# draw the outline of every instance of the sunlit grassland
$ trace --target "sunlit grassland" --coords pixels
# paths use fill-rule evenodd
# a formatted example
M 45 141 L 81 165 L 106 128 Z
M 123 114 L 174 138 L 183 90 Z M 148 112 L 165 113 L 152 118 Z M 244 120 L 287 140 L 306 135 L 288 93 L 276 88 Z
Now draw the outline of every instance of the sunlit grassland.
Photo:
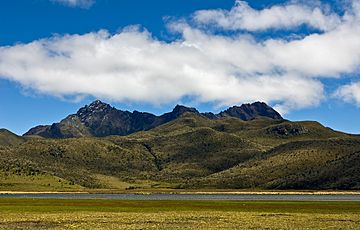
M 266 229 L 360 229 L 360 202 L 297 202 L 275 201 L 134 201 L 112 200 L 87 200 L 65 199 L 38 199 L 4 198 L 0 200 L 0 229 L 46 229 L 50 228 L 61 229 L 77 228 L 82 229 Z

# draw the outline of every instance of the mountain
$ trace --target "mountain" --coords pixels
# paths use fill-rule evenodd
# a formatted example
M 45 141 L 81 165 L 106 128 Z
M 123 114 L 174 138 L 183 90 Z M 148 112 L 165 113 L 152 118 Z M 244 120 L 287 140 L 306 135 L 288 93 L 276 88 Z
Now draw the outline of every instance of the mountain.
M 226 116 L 216 119 L 210 119 L 196 111 L 182 111 L 183 107 L 178 107 L 179 117 L 149 130 L 137 132 L 127 136 L 87 137 L 64 139 L 53 139 L 24 137 L 22 142 L 0 151 L 0 188 L 26 190 L 36 189 L 45 190 L 52 189 L 59 190 L 90 188 L 130 189 L 135 188 L 240 188 L 279 189 L 357 189 L 360 185 L 360 140 L 358 136 L 337 132 L 312 121 L 295 122 L 265 117 L 259 117 L 246 121 L 234 117 Z M 170 119 L 171 115 L 177 116 L 177 112 L 163 116 L 164 121 Z
M 58 123 L 50 125 L 42 125 L 32 128 L 24 134 L 25 136 L 36 135 L 48 138 L 62 138 L 83 137 L 87 136 L 102 137 L 113 135 L 119 135 L 123 136 L 140 131 L 148 130 L 176 119 L 185 113 L 192 113 L 204 116 L 211 119 L 219 119 L 223 117 L 235 117 L 245 121 L 253 119 L 261 116 L 281 120 L 282 118 L 280 114 L 264 103 L 258 102 L 251 104 L 247 104 L 232 107 L 218 114 L 206 113 L 199 113 L 196 109 L 178 105 L 170 112 L 159 116 L 154 115 L 150 113 L 140 112 L 136 111 L 132 112 L 119 110 L 99 100 L 97 100 L 79 109 L 76 114 L 70 115 Z
M 281 115 L 276 111 L 265 103 L 261 102 L 256 102 L 252 104 L 244 104 L 240 106 L 234 106 L 218 114 L 217 116 L 224 117 L 226 116 L 235 117 L 245 121 L 251 120 L 255 118 L 260 116 L 267 117 L 274 119 L 282 119 Z
M 121 111 L 99 101 L 95 101 L 62 121 L 50 126 L 41 126 L 36 130 L 46 130 L 47 134 L 57 134 L 59 138 L 35 138 L 31 136 L 19 137 L 4 130 L 0 133 L 0 190 L 40 191 L 52 190 L 61 191 L 89 189 L 155 189 L 159 188 L 224 189 L 356 189 L 360 189 L 360 136 L 338 132 L 326 127 L 315 121 L 306 121 L 294 122 L 283 119 L 265 104 L 259 102 L 231 108 L 218 114 L 200 113 L 195 109 L 178 105 L 171 112 L 158 116 L 146 113 Z M 118 133 L 125 134 L 98 137 L 109 133 Z M 81 137 L 75 138 L 62 138 L 75 134 Z

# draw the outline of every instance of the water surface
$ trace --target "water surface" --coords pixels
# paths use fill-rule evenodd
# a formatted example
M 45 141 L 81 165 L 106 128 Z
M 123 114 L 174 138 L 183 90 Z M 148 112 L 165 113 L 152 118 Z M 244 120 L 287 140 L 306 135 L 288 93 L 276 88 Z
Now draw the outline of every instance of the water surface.
M 83 194 L 75 193 L 73 194 L 0 194 L 0 198 L 45 198 L 68 199 L 95 199 L 118 200 L 260 200 L 258 201 L 265 200 L 290 201 L 360 201 L 360 194 L 325 194 L 327 195 L 319 194 Z

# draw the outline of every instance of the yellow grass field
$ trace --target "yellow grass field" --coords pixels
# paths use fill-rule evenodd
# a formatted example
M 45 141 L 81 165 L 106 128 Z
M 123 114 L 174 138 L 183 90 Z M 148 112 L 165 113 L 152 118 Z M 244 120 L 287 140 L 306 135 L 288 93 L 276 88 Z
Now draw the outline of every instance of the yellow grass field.
M 47 199 L 1 198 L 0 203 L 0 229 L 360 229 L 360 202 L 296 202 L 274 201 L 132 201 L 108 200 Z

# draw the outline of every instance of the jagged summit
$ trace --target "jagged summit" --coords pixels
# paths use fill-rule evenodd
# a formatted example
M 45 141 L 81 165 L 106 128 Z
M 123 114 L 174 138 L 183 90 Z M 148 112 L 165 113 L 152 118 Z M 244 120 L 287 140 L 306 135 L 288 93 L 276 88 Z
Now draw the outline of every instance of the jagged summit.
M 93 116 L 103 116 L 108 113 L 113 109 L 116 109 L 110 106 L 110 105 L 99 100 L 96 100 L 92 102 L 92 103 L 81 108 L 77 111 L 76 116 L 83 122 L 87 121 L 87 120 Z
M 95 100 L 88 105 L 86 105 L 78 110 L 78 114 L 79 112 L 88 111 L 94 112 L 97 111 L 102 111 L 107 110 L 112 108 L 113 107 L 109 104 L 103 102 L 99 100 Z
M 185 107 L 187 106 L 177 104 L 172 111 L 174 113 L 178 114 L 182 114 L 186 112 L 188 112 L 199 113 L 197 109 L 192 107 Z
M 181 105 L 176 105 L 172 111 L 161 116 L 162 117 L 169 117 L 171 119 L 175 119 L 182 115 L 183 114 L 187 112 L 199 114 L 198 110 L 194 108 L 190 107 L 188 107 Z
M 263 102 L 254 102 L 256 103 L 248 104 L 244 104 L 240 106 L 235 106 L 231 107 L 224 111 L 219 114 L 221 116 L 227 116 L 236 117 L 240 119 L 245 121 L 253 119 L 256 117 L 260 116 L 267 117 L 274 119 L 282 119 L 281 115 L 275 110 L 274 109 Z
M 99 100 L 97 100 L 93 101 L 90 105 L 84 107 L 91 111 L 102 111 L 107 109 L 111 109 L 112 107 L 110 105 Z
M 119 110 L 106 103 L 96 100 L 91 103 L 79 109 L 76 114 L 70 115 L 60 122 L 49 125 L 38 126 L 31 129 L 23 135 L 37 135 L 48 138 L 64 138 L 88 136 L 93 136 L 100 137 L 112 135 L 127 135 L 139 131 L 145 131 L 176 119 L 186 113 L 194 113 L 212 119 L 217 119 L 223 117 L 235 117 L 245 121 L 253 119 L 260 116 L 267 117 L 274 119 L 282 119 L 281 115 L 265 103 L 261 102 L 256 102 L 252 104 L 244 104 L 240 106 L 234 106 L 218 114 L 208 113 L 200 113 L 196 108 L 188 107 L 181 105 L 176 105 L 172 111 L 159 116 L 149 113 L 136 111 L 132 112 Z

